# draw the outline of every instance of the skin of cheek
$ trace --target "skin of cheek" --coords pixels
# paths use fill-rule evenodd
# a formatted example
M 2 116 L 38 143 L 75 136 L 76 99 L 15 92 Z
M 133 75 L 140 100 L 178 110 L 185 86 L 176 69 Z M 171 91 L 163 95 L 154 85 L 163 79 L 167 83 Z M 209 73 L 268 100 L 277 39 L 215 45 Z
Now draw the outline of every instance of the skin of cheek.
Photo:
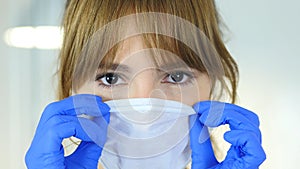
M 200 101 L 209 100 L 210 98 L 211 87 L 211 83 L 210 79 L 207 74 L 203 74 L 203 73 L 196 79 L 198 86 L 198 94 L 199 98 L 195 98 L 197 99 L 192 101 L 194 101 L 193 104 L 194 104 Z
M 96 85 L 97 83 L 93 81 L 88 81 L 85 83 L 77 89 L 72 91 L 73 96 L 75 94 L 91 94 L 101 96 L 97 91 L 97 87 Z
M 122 89 L 113 90 L 108 88 L 106 89 L 102 88 L 104 87 L 99 86 L 99 82 L 93 81 L 88 81 L 79 88 L 75 91 L 73 91 L 73 95 L 76 94 L 91 94 L 96 95 L 101 97 L 103 102 L 116 99 L 122 99 L 118 96 L 121 95 L 125 95 L 122 93 L 127 93 L 126 87 Z
M 210 85 L 210 81 L 209 77 L 205 74 L 200 74 L 191 85 L 186 87 L 184 86 L 182 87 L 180 92 L 176 95 L 178 96 L 172 96 L 174 97 L 169 100 L 173 100 L 181 102 L 190 106 L 192 106 L 198 102 L 200 101 L 209 100 L 210 96 L 210 92 L 211 88 Z

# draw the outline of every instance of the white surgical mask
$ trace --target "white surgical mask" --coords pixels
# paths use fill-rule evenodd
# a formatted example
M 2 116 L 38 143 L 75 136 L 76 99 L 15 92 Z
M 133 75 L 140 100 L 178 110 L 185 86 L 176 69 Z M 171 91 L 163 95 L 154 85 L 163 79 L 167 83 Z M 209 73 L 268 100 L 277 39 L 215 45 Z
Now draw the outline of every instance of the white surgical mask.
M 112 100 L 106 102 L 111 109 L 110 112 L 110 122 L 108 126 L 107 140 L 104 146 L 100 160 L 103 166 L 107 169 L 180 169 L 185 168 L 190 161 L 191 157 L 191 152 L 189 144 L 189 115 L 196 114 L 192 107 L 179 102 L 153 98 L 135 98 L 133 99 Z

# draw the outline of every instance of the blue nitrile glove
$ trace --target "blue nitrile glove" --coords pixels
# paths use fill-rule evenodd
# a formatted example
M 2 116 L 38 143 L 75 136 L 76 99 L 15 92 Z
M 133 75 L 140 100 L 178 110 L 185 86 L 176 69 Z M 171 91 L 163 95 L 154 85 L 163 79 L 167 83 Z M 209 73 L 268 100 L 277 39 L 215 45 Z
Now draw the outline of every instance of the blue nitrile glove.
M 31 145 L 25 157 L 26 164 L 29 169 L 81 169 L 85 168 L 92 169 L 97 169 L 98 161 L 102 151 L 102 148 L 106 140 L 107 127 L 109 120 L 109 107 L 103 103 L 101 98 L 95 95 L 83 94 L 72 96 L 60 101 L 49 104 L 44 110 Z M 82 140 L 75 152 L 69 156 L 64 157 L 64 150 L 61 143 L 64 138 L 68 138 L 73 136 Z M 84 117 L 80 117 L 83 113 Z M 83 118 L 85 117 L 89 117 L 91 118 Z
M 194 105 L 195 112 L 199 113 L 190 117 L 191 129 L 190 133 L 192 154 L 192 169 L 257 169 L 266 157 L 265 153 L 261 145 L 261 133 L 259 129 L 259 123 L 258 116 L 252 112 L 236 105 L 232 104 L 213 101 L 203 101 Z M 231 146 L 224 161 L 220 163 L 215 158 L 208 132 L 207 127 L 216 127 L 225 124 L 229 124 L 231 130 L 224 134 L 224 139 L 231 144 Z

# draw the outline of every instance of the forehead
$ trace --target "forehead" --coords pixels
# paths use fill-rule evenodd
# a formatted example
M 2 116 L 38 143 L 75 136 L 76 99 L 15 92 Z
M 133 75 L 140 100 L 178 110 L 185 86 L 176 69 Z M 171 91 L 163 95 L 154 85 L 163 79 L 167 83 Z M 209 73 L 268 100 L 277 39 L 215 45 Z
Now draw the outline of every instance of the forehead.
M 135 36 L 130 38 L 129 38 L 120 43 L 116 52 L 114 62 L 120 63 L 121 62 L 125 59 L 138 53 L 147 47 L 143 41 L 141 36 Z
M 159 48 L 156 48 L 152 46 L 147 46 L 144 41 L 142 36 L 135 36 L 125 40 L 119 45 L 117 50 L 113 61 L 113 65 L 124 65 L 132 68 L 130 69 L 136 70 L 148 68 L 152 68 L 164 70 L 168 70 L 176 68 L 189 68 L 189 66 L 183 61 L 181 57 L 171 51 Z M 110 69 L 115 69 L 114 66 Z

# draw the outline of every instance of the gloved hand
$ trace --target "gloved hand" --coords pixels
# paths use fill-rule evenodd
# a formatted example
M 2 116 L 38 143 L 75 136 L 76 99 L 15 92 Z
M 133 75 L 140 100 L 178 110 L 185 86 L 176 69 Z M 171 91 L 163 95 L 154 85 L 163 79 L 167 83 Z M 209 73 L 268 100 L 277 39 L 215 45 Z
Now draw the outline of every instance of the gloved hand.
M 194 105 L 195 112 L 199 113 L 190 117 L 191 128 L 190 132 L 192 155 L 192 169 L 257 169 L 261 163 L 265 160 L 266 156 L 261 144 L 261 133 L 259 129 L 259 121 L 257 115 L 250 111 L 238 106 L 232 104 L 213 101 L 203 101 Z M 231 146 L 224 161 L 220 163 L 217 161 L 214 155 L 207 127 L 216 127 L 225 124 L 229 124 L 231 130 L 224 134 L 224 139 L 231 144 Z
M 99 158 L 101 154 L 103 146 L 106 140 L 107 127 L 109 120 L 109 107 L 103 103 L 101 98 L 97 96 L 86 94 L 81 94 L 79 95 L 72 96 L 60 101 L 49 104 L 45 109 L 39 122 L 34 138 L 25 158 L 26 164 L 29 169 L 66 169 L 97 168 Z M 64 138 L 68 138 L 73 136 L 82 140 L 75 152 L 69 156 L 64 157 L 64 151 L 61 143 Z M 78 117 L 83 114 L 89 116 L 84 117 L 93 117 L 93 119 Z

